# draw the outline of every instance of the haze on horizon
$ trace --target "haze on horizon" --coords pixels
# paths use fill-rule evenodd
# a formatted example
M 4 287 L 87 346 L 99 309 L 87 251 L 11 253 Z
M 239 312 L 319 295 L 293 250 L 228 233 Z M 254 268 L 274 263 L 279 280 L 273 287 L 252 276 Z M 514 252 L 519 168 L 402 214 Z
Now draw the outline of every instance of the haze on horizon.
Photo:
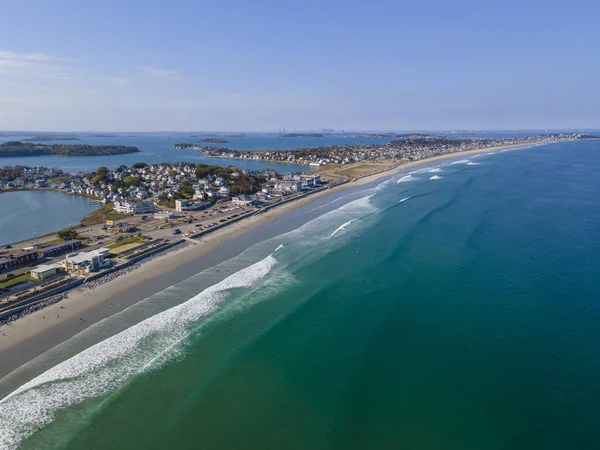
M 600 128 L 600 61 L 594 57 L 600 36 L 595 19 L 600 10 L 597 2 L 577 0 L 568 4 L 542 1 L 481 3 L 470 0 L 455 2 L 434 1 L 407 3 L 388 0 L 335 2 L 331 1 L 250 2 L 236 1 L 124 2 L 112 0 L 100 3 L 68 0 L 56 1 L 6 1 L 0 8 L 4 26 L 0 27 L 0 130 L 99 131 L 217 130 L 222 131 L 304 130 L 326 128 L 357 130 L 551 129 Z

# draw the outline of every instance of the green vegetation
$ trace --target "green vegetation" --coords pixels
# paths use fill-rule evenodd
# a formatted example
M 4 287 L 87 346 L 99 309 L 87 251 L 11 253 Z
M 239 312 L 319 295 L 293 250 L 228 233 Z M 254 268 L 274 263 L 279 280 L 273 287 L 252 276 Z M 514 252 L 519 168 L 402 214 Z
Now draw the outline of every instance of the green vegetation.
M 6 157 L 52 155 L 65 156 L 84 156 L 111 155 L 140 152 L 137 147 L 120 145 L 97 146 L 78 144 L 37 144 L 29 142 L 11 141 L 0 144 L 0 156 Z
M 144 236 L 140 235 L 137 235 L 128 237 L 123 236 L 119 236 L 119 237 L 116 242 L 107 246 L 107 248 L 111 249 L 115 249 L 122 246 L 126 245 L 140 242 L 144 242 Z
M 68 228 L 58 232 L 57 235 L 59 238 L 65 241 L 71 240 L 79 238 L 84 238 L 81 236 L 79 236 L 77 232 L 72 228 Z
M 82 225 L 88 226 L 96 224 L 105 222 L 107 220 L 118 220 L 130 217 L 130 216 L 123 214 L 118 213 L 114 211 L 112 203 L 108 203 L 94 211 L 89 214 L 82 219 Z
M 13 277 L 4 279 L 0 279 L 0 289 L 3 288 L 7 288 L 23 281 L 36 281 L 31 277 L 30 273 L 26 273 Z

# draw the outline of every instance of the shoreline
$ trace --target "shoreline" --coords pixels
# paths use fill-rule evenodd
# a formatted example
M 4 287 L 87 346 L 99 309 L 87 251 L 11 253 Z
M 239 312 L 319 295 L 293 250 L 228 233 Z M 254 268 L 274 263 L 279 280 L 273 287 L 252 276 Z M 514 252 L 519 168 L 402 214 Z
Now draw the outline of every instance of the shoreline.
M 272 208 L 262 213 L 248 217 L 203 237 L 198 241 L 153 257 L 141 263 L 139 268 L 91 290 L 85 287 L 70 291 L 67 299 L 20 318 L 11 324 L 0 327 L 0 357 L 3 362 L 0 372 L 0 394 L 7 393 L 22 384 L 22 378 L 36 376 L 36 367 L 21 373 L 8 383 L 7 389 L 1 385 L 9 375 L 53 348 L 65 342 L 94 324 L 115 314 L 162 290 L 220 262 L 219 257 L 230 259 L 254 244 L 251 239 L 248 245 L 235 245 L 252 231 L 320 198 L 363 186 L 406 170 L 455 158 L 524 147 L 523 145 L 509 145 L 441 155 L 416 161 L 405 162 L 379 172 L 356 178 L 333 187 Z M 216 256 L 216 249 L 223 250 L 224 255 Z

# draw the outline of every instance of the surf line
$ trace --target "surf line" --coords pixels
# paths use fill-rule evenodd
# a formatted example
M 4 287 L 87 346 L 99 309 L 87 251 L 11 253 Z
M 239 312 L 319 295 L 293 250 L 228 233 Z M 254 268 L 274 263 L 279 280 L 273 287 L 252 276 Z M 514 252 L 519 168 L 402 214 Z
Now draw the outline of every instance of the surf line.
M 345 223 L 340 226 L 330 235 L 330 239 L 339 232 L 343 230 L 353 222 L 358 219 L 354 218 L 356 219 L 351 219 L 351 220 Z

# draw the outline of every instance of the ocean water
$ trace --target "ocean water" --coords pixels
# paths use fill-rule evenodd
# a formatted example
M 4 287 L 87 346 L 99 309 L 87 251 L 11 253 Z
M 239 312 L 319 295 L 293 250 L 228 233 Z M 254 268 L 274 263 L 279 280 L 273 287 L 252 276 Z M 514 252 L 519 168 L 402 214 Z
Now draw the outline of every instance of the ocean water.
M 51 191 L 20 191 L 0 193 L 0 245 L 5 245 L 23 240 L 30 239 L 71 226 L 77 225 L 83 217 L 98 208 L 98 204 L 91 201 L 87 198 Z
M 166 448 L 247 449 L 388 449 L 408 448 L 431 449 L 597 449 L 600 442 L 600 295 L 600 176 L 600 143 L 585 140 L 462 158 L 396 175 L 390 179 L 310 205 L 299 213 L 308 218 L 297 228 L 254 245 L 236 257 L 161 292 L 88 332 L 96 335 L 96 344 L 29 381 L 0 402 L 0 448 L 47 449 L 162 449 Z

